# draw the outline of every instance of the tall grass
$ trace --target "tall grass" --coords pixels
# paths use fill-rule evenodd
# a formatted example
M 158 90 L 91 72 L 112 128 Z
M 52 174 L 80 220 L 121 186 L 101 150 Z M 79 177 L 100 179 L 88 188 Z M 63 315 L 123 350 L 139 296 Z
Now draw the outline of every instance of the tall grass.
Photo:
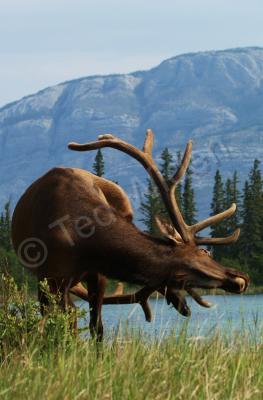
M 0 398 L 9 399 L 102 399 L 166 399 L 260 399 L 263 391 L 263 345 L 245 332 L 231 338 L 222 336 L 216 332 L 205 340 L 189 339 L 183 329 L 179 335 L 172 335 L 161 340 L 147 340 L 142 334 L 126 332 L 112 337 L 99 346 L 91 339 L 82 339 L 73 335 L 71 331 L 72 313 L 62 314 L 51 297 L 51 307 L 44 322 L 40 317 L 38 305 L 28 297 L 25 289 L 18 290 L 12 280 L 4 277 L 2 281 L 2 302 L 0 310 Z

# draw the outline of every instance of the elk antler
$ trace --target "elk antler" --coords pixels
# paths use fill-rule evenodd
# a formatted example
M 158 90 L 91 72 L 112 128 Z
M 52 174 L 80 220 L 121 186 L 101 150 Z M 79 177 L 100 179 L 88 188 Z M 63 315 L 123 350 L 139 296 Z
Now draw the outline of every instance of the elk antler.
M 236 211 L 236 205 L 234 204 L 227 210 L 214 216 L 210 217 L 191 226 L 186 224 L 177 203 L 175 193 L 176 187 L 184 175 L 189 165 L 192 148 L 192 141 L 188 142 L 181 164 L 176 172 L 168 184 L 163 177 L 153 159 L 152 154 L 154 135 L 151 129 L 147 129 L 146 138 L 143 147 L 143 151 L 130 144 L 110 134 L 99 135 L 97 141 L 84 144 L 69 143 L 68 147 L 73 150 L 80 151 L 87 151 L 107 147 L 114 148 L 128 154 L 142 164 L 156 184 L 160 192 L 162 198 L 167 210 L 172 223 L 177 232 L 185 243 L 208 244 L 225 244 L 234 242 L 238 239 L 239 233 L 239 228 L 230 236 L 223 238 L 203 238 L 196 236 L 196 233 L 211 225 L 231 216 Z

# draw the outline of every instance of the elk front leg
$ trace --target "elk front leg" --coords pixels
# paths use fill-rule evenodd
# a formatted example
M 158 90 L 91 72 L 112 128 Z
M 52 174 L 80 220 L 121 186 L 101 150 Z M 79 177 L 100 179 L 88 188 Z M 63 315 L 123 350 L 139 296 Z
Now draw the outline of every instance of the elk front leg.
M 90 274 L 87 281 L 88 291 L 88 295 L 90 311 L 90 325 L 89 323 L 91 335 L 96 338 L 98 342 L 102 341 L 103 337 L 103 326 L 102 322 L 101 313 L 106 283 L 106 278 L 100 274 L 96 274 L 92 275 Z

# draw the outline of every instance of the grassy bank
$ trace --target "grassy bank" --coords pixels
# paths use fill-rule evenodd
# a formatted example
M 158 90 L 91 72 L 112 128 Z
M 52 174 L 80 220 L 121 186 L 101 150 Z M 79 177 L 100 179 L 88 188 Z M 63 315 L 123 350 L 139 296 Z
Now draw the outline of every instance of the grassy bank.
M 62 343 L 58 346 L 49 345 L 44 351 L 36 337 L 29 346 L 25 344 L 21 348 L 13 349 L 2 361 L 0 373 L 0 397 L 7 399 L 99 399 L 166 399 L 260 399 L 263 389 L 263 369 L 262 364 L 263 350 L 260 345 L 251 343 L 244 337 L 238 337 L 230 344 L 216 336 L 202 343 L 188 340 L 184 337 L 176 338 L 172 336 L 163 341 L 149 344 L 143 342 L 139 336 L 127 337 L 120 339 L 115 338 L 112 344 L 106 343 L 101 347 L 99 354 L 93 341 L 89 340 L 85 341 L 74 340 L 69 344 Z
M 11 279 L 5 278 L 1 281 L 2 303 L 0 309 L 0 398 L 7 399 L 87 399 L 137 399 L 199 399 L 260 399 L 263 388 L 263 348 L 261 343 L 245 331 L 235 337 L 224 337 L 215 332 L 205 340 L 189 339 L 184 330 L 160 341 L 147 340 L 141 333 L 131 333 L 112 335 L 98 348 L 93 340 L 76 337 L 72 334 L 70 328 L 74 313 L 62 314 L 56 306 L 55 298 L 50 296 L 51 305 L 45 320 L 41 319 L 37 303 L 28 296 L 25 289 L 18 290 Z

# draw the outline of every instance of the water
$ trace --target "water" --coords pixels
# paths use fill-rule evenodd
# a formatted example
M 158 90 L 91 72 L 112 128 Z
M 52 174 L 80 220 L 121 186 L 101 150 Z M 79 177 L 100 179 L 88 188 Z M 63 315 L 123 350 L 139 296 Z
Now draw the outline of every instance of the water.
M 124 328 L 128 326 L 130 330 L 139 331 L 149 336 L 161 338 L 166 336 L 173 332 L 179 332 L 187 327 L 187 336 L 192 337 L 203 338 L 216 330 L 231 335 L 246 330 L 253 336 L 262 334 L 263 324 L 263 294 L 259 295 L 248 295 L 244 296 L 236 295 L 231 295 L 203 296 L 203 298 L 215 305 L 209 309 L 199 306 L 195 301 L 188 297 L 187 302 L 191 309 L 192 314 L 190 318 L 186 318 L 182 316 L 173 308 L 168 306 L 164 298 L 150 300 L 152 311 L 153 319 L 151 323 L 145 321 L 143 312 L 140 306 L 136 304 L 128 305 L 107 305 L 103 306 L 103 322 L 106 335 Z M 88 311 L 88 304 L 85 302 L 77 302 L 77 304 Z M 88 316 L 79 323 L 82 327 L 88 324 Z

